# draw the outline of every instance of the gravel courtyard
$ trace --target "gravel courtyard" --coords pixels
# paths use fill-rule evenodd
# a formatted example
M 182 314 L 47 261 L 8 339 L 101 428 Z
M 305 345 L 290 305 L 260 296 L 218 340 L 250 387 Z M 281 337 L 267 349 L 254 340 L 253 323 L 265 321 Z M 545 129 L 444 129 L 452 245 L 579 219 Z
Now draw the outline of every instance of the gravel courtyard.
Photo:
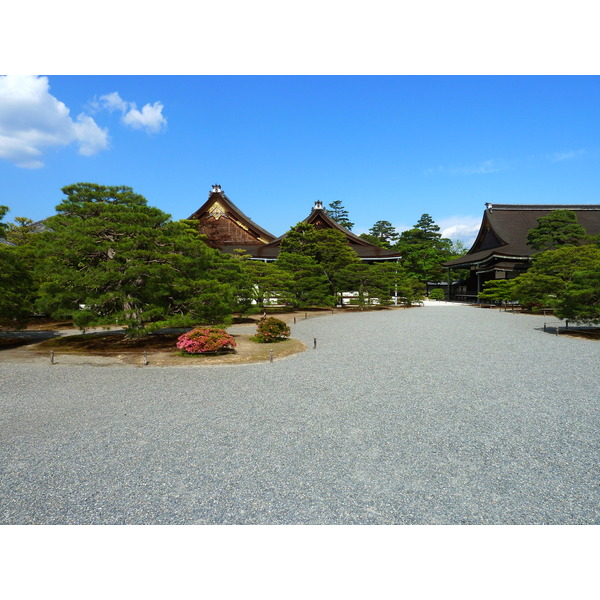
M 427 306 L 416 309 L 329 316 L 297 321 L 291 334 L 308 345 L 308 351 L 279 361 L 240 366 L 186 367 L 85 366 L 0 363 L 0 524 L 599 524 L 600 343 L 542 332 L 544 318 L 457 305 Z

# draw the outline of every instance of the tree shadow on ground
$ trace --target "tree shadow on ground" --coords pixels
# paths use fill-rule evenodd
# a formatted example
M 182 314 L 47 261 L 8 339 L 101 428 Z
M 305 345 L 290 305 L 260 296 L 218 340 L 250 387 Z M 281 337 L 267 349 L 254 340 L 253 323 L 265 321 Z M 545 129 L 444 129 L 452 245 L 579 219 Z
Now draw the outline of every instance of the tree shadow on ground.
M 28 331 L 10 332 L 0 332 L 0 351 L 27 345 L 36 344 L 53 338 L 60 337 L 60 332 L 56 331 L 38 331 L 26 330 Z
M 581 327 L 569 325 L 568 327 L 564 325 L 553 324 L 535 328 L 535 330 L 551 335 L 565 335 L 571 337 L 589 339 L 597 341 L 600 341 L 600 327 Z

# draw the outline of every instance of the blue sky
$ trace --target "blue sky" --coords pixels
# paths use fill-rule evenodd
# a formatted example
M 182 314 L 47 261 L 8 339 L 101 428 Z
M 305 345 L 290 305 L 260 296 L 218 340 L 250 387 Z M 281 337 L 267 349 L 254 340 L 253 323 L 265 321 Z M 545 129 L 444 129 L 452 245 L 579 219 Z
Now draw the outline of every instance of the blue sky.
M 19 215 L 38 220 L 51 215 L 62 196 L 59 188 L 77 181 L 130 186 L 175 219 L 186 218 L 205 201 L 212 184 L 219 183 L 227 195 L 250 217 L 277 236 L 308 215 L 317 198 L 326 204 L 340 199 L 355 223 L 354 232 L 365 232 L 378 220 L 388 220 L 400 230 L 414 225 L 422 213 L 429 213 L 449 237 L 469 243 L 475 234 L 486 203 L 600 203 L 600 144 L 598 115 L 600 78 L 592 76 L 66 76 L 10 76 L 0 78 L 0 203 L 10 206 L 9 220 Z

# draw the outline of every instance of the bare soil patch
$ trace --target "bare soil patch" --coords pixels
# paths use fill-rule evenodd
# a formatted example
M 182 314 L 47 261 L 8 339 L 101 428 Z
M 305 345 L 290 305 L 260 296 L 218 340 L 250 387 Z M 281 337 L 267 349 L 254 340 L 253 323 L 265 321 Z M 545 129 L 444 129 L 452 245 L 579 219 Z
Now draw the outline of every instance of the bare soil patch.
M 195 355 L 183 356 L 173 352 L 156 352 L 148 356 L 149 364 L 160 366 L 176 366 L 245 364 L 270 361 L 270 351 L 273 350 L 273 361 L 307 350 L 306 345 L 297 339 L 288 339 L 275 343 L 263 344 L 254 342 L 249 339 L 250 335 L 234 335 L 237 346 L 235 352 L 218 355 Z
M 40 343 L 36 345 L 37 349 L 43 351 L 67 351 L 71 353 L 86 353 L 105 354 L 147 351 L 167 351 L 175 349 L 176 342 L 181 332 L 155 334 L 139 338 L 127 339 L 123 332 L 106 332 L 104 333 L 95 333 L 63 336 L 54 338 Z

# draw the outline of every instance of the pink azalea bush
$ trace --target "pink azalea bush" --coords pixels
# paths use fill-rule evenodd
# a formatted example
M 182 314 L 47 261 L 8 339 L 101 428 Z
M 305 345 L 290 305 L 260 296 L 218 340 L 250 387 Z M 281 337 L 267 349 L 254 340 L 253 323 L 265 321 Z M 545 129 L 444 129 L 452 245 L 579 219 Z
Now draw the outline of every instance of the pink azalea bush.
M 257 334 L 252 338 L 259 342 L 263 343 L 279 341 L 290 336 L 291 332 L 290 328 L 283 321 L 273 317 L 261 319 L 257 327 Z
M 232 350 L 237 346 L 232 335 L 228 334 L 225 330 L 216 328 L 197 328 L 178 337 L 176 347 L 186 353 L 193 354 L 214 353 Z

